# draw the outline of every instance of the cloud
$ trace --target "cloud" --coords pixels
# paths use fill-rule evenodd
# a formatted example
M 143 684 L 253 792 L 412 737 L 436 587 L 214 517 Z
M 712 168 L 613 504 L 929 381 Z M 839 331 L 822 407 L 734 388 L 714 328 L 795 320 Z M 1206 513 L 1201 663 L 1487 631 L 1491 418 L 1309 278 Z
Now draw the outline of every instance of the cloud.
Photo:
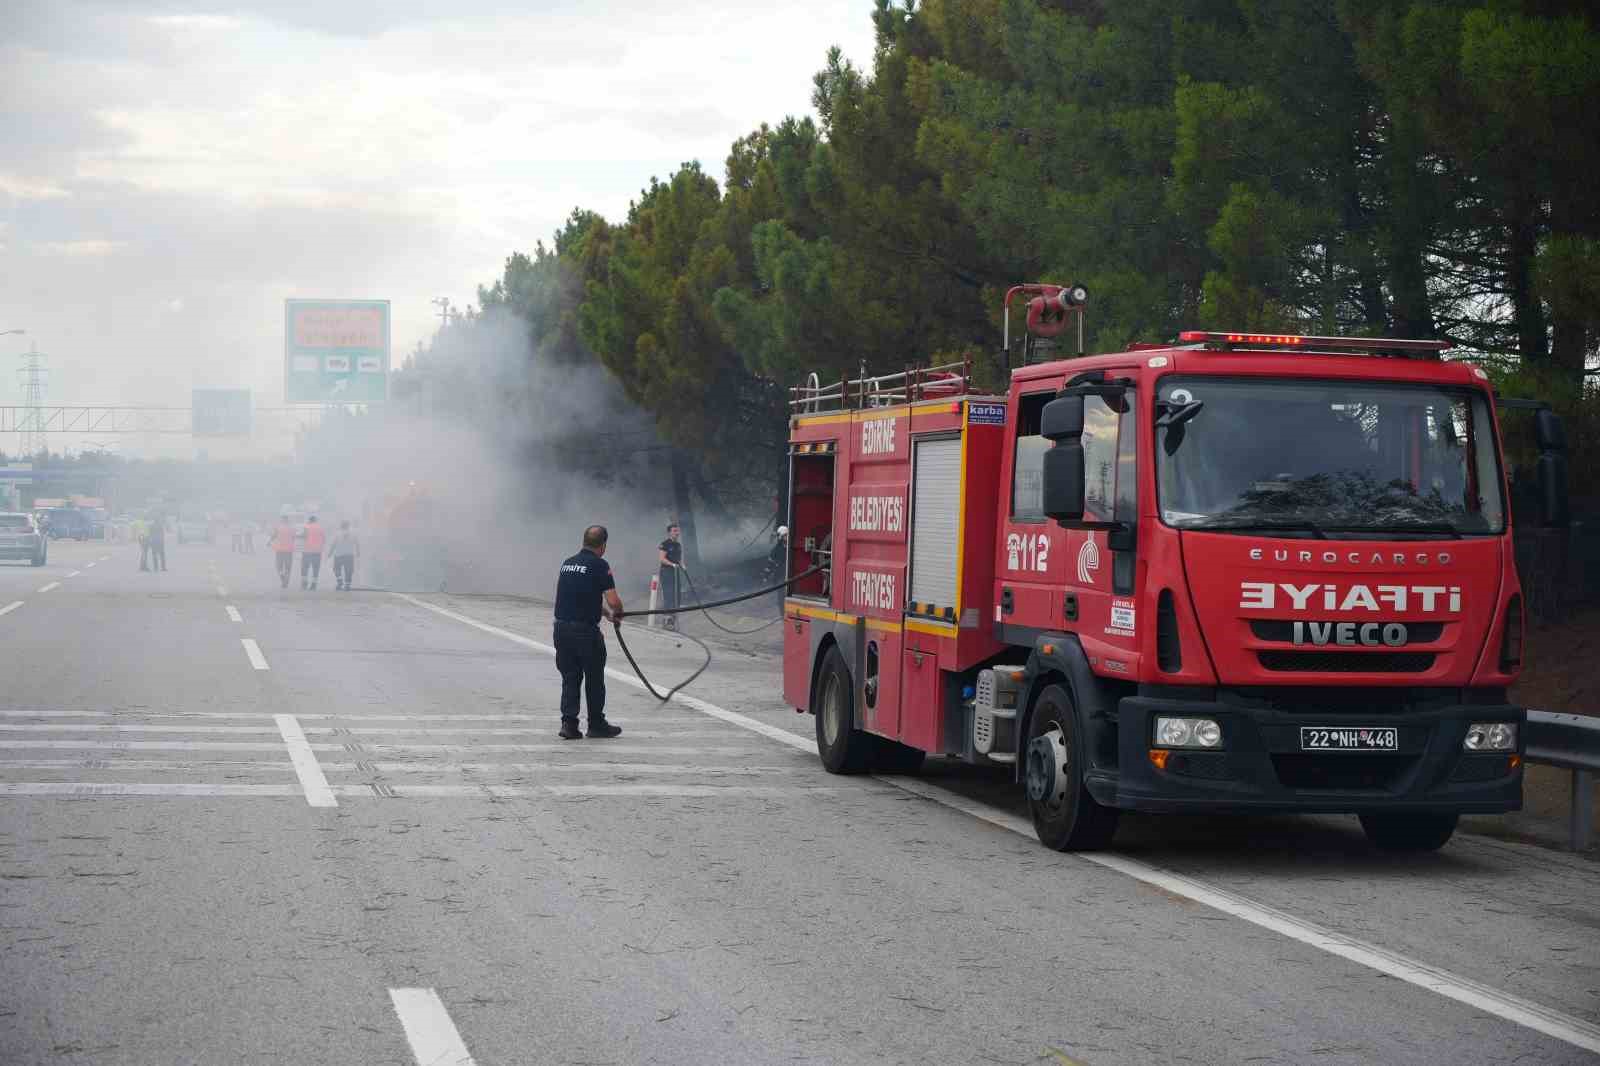
M 52 399 L 184 404 L 191 386 L 250 386 L 269 404 L 281 393 L 282 300 L 289 296 L 387 298 L 393 302 L 396 362 L 436 328 L 429 299 L 443 294 L 464 305 L 510 254 L 548 237 L 578 205 L 619 218 L 642 187 L 692 158 L 717 174 L 731 141 L 761 124 L 809 109 L 810 77 L 834 42 L 862 62 L 872 53 L 871 0 L 825 0 L 815 5 L 688 4 L 386 0 L 137 0 L 14 0 L 0 52 L 0 274 L 0 323 L 25 327 L 52 353 Z M 0 374 L 0 397 L 15 384 Z

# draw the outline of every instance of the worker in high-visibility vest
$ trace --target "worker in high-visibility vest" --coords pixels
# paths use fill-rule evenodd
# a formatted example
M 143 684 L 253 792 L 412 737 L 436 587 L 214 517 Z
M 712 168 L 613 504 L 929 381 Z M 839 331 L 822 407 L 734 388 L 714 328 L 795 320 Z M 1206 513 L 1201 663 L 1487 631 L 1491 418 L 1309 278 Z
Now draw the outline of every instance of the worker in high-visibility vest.
M 272 532 L 271 546 L 275 554 L 275 566 L 282 588 L 287 589 L 292 571 L 295 542 L 295 530 L 289 519 L 286 509 Z
M 318 581 L 323 551 L 326 544 L 326 529 L 318 523 L 317 515 L 310 515 L 304 530 L 305 537 L 302 549 L 301 570 L 302 590 L 316 590 Z

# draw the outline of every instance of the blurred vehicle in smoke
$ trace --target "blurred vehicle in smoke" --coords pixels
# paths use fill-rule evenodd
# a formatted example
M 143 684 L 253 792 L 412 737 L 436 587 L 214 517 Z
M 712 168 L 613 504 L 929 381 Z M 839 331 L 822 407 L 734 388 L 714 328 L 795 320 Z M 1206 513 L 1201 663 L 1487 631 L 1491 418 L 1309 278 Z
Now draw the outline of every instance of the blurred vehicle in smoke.
M 73 507 L 53 507 L 44 512 L 47 535 L 54 539 L 69 538 L 79 540 L 88 540 L 92 533 L 92 524 L 83 512 Z
M 363 523 L 368 540 L 374 581 L 385 588 L 433 591 L 442 589 L 447 581 L 448 563 L 442 524 L 444 519 L 430 493 L 416 482 L 410 482 L 403 492 L 381 493 L 368 499 L 363 506 Z
M 47 538 L 32 515 L 27 513 L 0 513 L 0 560 L 28 561 L 35 567 L 46 565 L 48 546 Z

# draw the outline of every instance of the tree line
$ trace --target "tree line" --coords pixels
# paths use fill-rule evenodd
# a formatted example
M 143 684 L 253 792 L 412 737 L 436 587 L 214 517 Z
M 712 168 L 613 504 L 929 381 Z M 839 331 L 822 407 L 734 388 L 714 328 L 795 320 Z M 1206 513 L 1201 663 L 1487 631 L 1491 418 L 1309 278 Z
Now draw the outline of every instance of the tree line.
M 478 291 L 479 311 L 446 330 L 460 347 L 486 319 L 514 318 L 524 328 L 529 366 L 603 366 L 669 445 L 691 459 L 706 491 L 769 476 L 782 465 L 785 390 L 816 370 L 824 379 L 974 354 L 994 367 L 1003 290 L 1018 281 L 1077 281 L 1089 289 L 1089 350 L 1170 338 L 1186 327 L 1447 338 L 1515 390 L 1547 396 L 1568 414 L 1577 443 L 1600 442 L 1600 46 L 1591 4 L 1572 0 L 875 0 L 876 48 L 867 69 L 832 51 L 814 78 L 811 116 L 766 124 L 732 143 L 719 180 L 695 161 L 649 183 L 621 220 L 577 209 L 550 243 L 508 256 L 502 276 Z

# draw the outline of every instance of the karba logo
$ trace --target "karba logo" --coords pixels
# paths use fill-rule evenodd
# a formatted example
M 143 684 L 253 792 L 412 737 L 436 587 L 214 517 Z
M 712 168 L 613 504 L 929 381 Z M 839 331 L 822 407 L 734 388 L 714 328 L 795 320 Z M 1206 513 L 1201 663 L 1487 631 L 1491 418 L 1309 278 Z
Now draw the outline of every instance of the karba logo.
M 896 419 L 875 419 L 862 423 L 861 447 L 863 454 L 870 455 L 891 453 L 895 451 Z
M 1100 569 L 1100 558 L 1097 544 L 1090 536 L 1084 542 L 1079 551 L 1077 558 L 1077 571 L 1079 582 L 1083 584 L 1088 584 L 1092 582 L 1092 574 Z
M 1241 610 L 1342 611 L 1359 610 L 1377 612 L 1386 608 L 1399 612 L 1411 610 L 1433 613 L 1437 611 L 1460 612 L 1462 600 L 1461 586 L 1409 585 L 1381 585 L 1373 587 L 1358 583 L 1342 591 L 1333 584 L 1314 583 L 1301 586 L 1290 583 L 1241 582 Z

